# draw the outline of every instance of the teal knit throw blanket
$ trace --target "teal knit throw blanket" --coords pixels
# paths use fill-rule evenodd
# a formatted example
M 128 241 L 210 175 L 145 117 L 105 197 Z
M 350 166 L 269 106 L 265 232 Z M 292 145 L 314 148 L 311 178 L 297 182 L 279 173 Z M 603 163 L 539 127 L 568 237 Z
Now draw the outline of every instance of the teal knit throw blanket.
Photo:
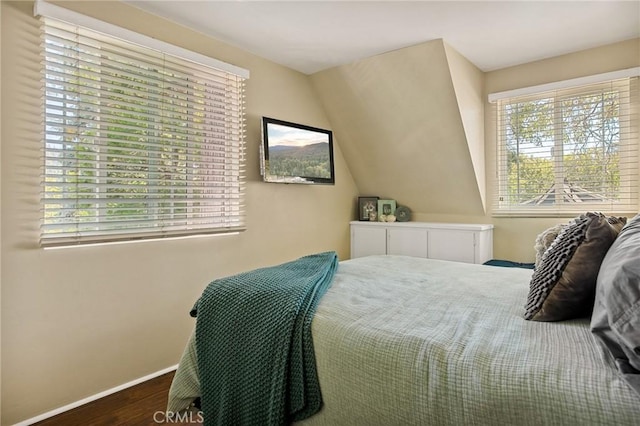
M 307 256 L 276 266 L 259 269 L 216 280 L 209 284 L 191 312 L 191 316 L 197 316 L 196 329 L 196 349 L 202 394 L 201 401 L 205 425 L 283 425 L 309 417 L 321 409 L 322 401 L 315 363 L 315 357 L 311 333 L 311 322 L 319 301 L 331 284 L 338 262 L 336 252 L 326 252 Z

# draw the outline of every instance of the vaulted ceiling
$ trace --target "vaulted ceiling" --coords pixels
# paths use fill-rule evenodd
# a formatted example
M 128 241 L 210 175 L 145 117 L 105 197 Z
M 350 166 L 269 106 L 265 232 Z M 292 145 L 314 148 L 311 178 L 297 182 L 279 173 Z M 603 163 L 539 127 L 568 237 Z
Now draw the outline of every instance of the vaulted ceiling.
M 123 0 L 128 3 L 288 67 L 309 74 L 382 53 L 442 38 L 484 72 L 608 44 L 640 36 L 640 2 L 627 0 L 587 1 L 540 0 L 472 1 L 397 1 L 326 1 L 308 0 L 282 1 L 154 0 Z

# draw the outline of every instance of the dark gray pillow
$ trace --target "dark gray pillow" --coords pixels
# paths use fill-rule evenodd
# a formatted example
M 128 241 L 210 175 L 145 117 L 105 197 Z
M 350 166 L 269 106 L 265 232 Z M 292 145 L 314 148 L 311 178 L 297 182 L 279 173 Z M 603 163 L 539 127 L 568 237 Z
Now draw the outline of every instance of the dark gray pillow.
M 622 227 L 622 223 L 613 224 L 602 214 L 589 212 L 576 218 L 574 222 L 563 229 L 544 253 L 532 277 L 524 316 L 526 320 L 547 321 L 556 321 L 588 316 L 592 311 L 597 277 L 601 262 Z
M 591 323 L 591 329 L 596 338 L 605 349 L 612 357 L 622 375 L 640 396 L 640 213 L 627 223 L 611 247 L 602 263 L 597 280 L 596 295 Z

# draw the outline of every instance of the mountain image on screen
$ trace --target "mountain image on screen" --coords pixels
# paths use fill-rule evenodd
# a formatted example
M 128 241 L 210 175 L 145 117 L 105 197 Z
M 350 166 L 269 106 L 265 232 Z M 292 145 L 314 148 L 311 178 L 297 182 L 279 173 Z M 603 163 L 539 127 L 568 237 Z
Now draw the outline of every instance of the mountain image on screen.
M 330 157 L 329 144 L 325 142 L 321 142 L 301 146 L 279 145 L 271 146 L 269 150 L 269 167 L 271 175 L 282 176 L 292 176 L 322 178 L 330 178 Z

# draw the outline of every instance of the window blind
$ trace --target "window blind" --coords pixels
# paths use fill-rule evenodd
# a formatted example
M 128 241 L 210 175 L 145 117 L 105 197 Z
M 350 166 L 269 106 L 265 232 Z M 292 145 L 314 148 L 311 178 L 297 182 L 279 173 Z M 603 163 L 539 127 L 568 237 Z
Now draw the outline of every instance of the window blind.
M 244 88 L 245 76 L 205 65 L 56 19 L 43 18 L 42 30 L 44 129 L 44 150 L 41 244 L 47 246 L 238 231 L 244 229 L 244 167 L 245 157 Z
M 592 210 L 615 213 L 634 213 L 638 212 L 639 176 L 639 97 L 638 76 L 610 81 L 499 99 L 495 105 L 497 137 L 496 175 L 494 191 L 493 215 L 526 215 L 536 216 L 573 214 Z

